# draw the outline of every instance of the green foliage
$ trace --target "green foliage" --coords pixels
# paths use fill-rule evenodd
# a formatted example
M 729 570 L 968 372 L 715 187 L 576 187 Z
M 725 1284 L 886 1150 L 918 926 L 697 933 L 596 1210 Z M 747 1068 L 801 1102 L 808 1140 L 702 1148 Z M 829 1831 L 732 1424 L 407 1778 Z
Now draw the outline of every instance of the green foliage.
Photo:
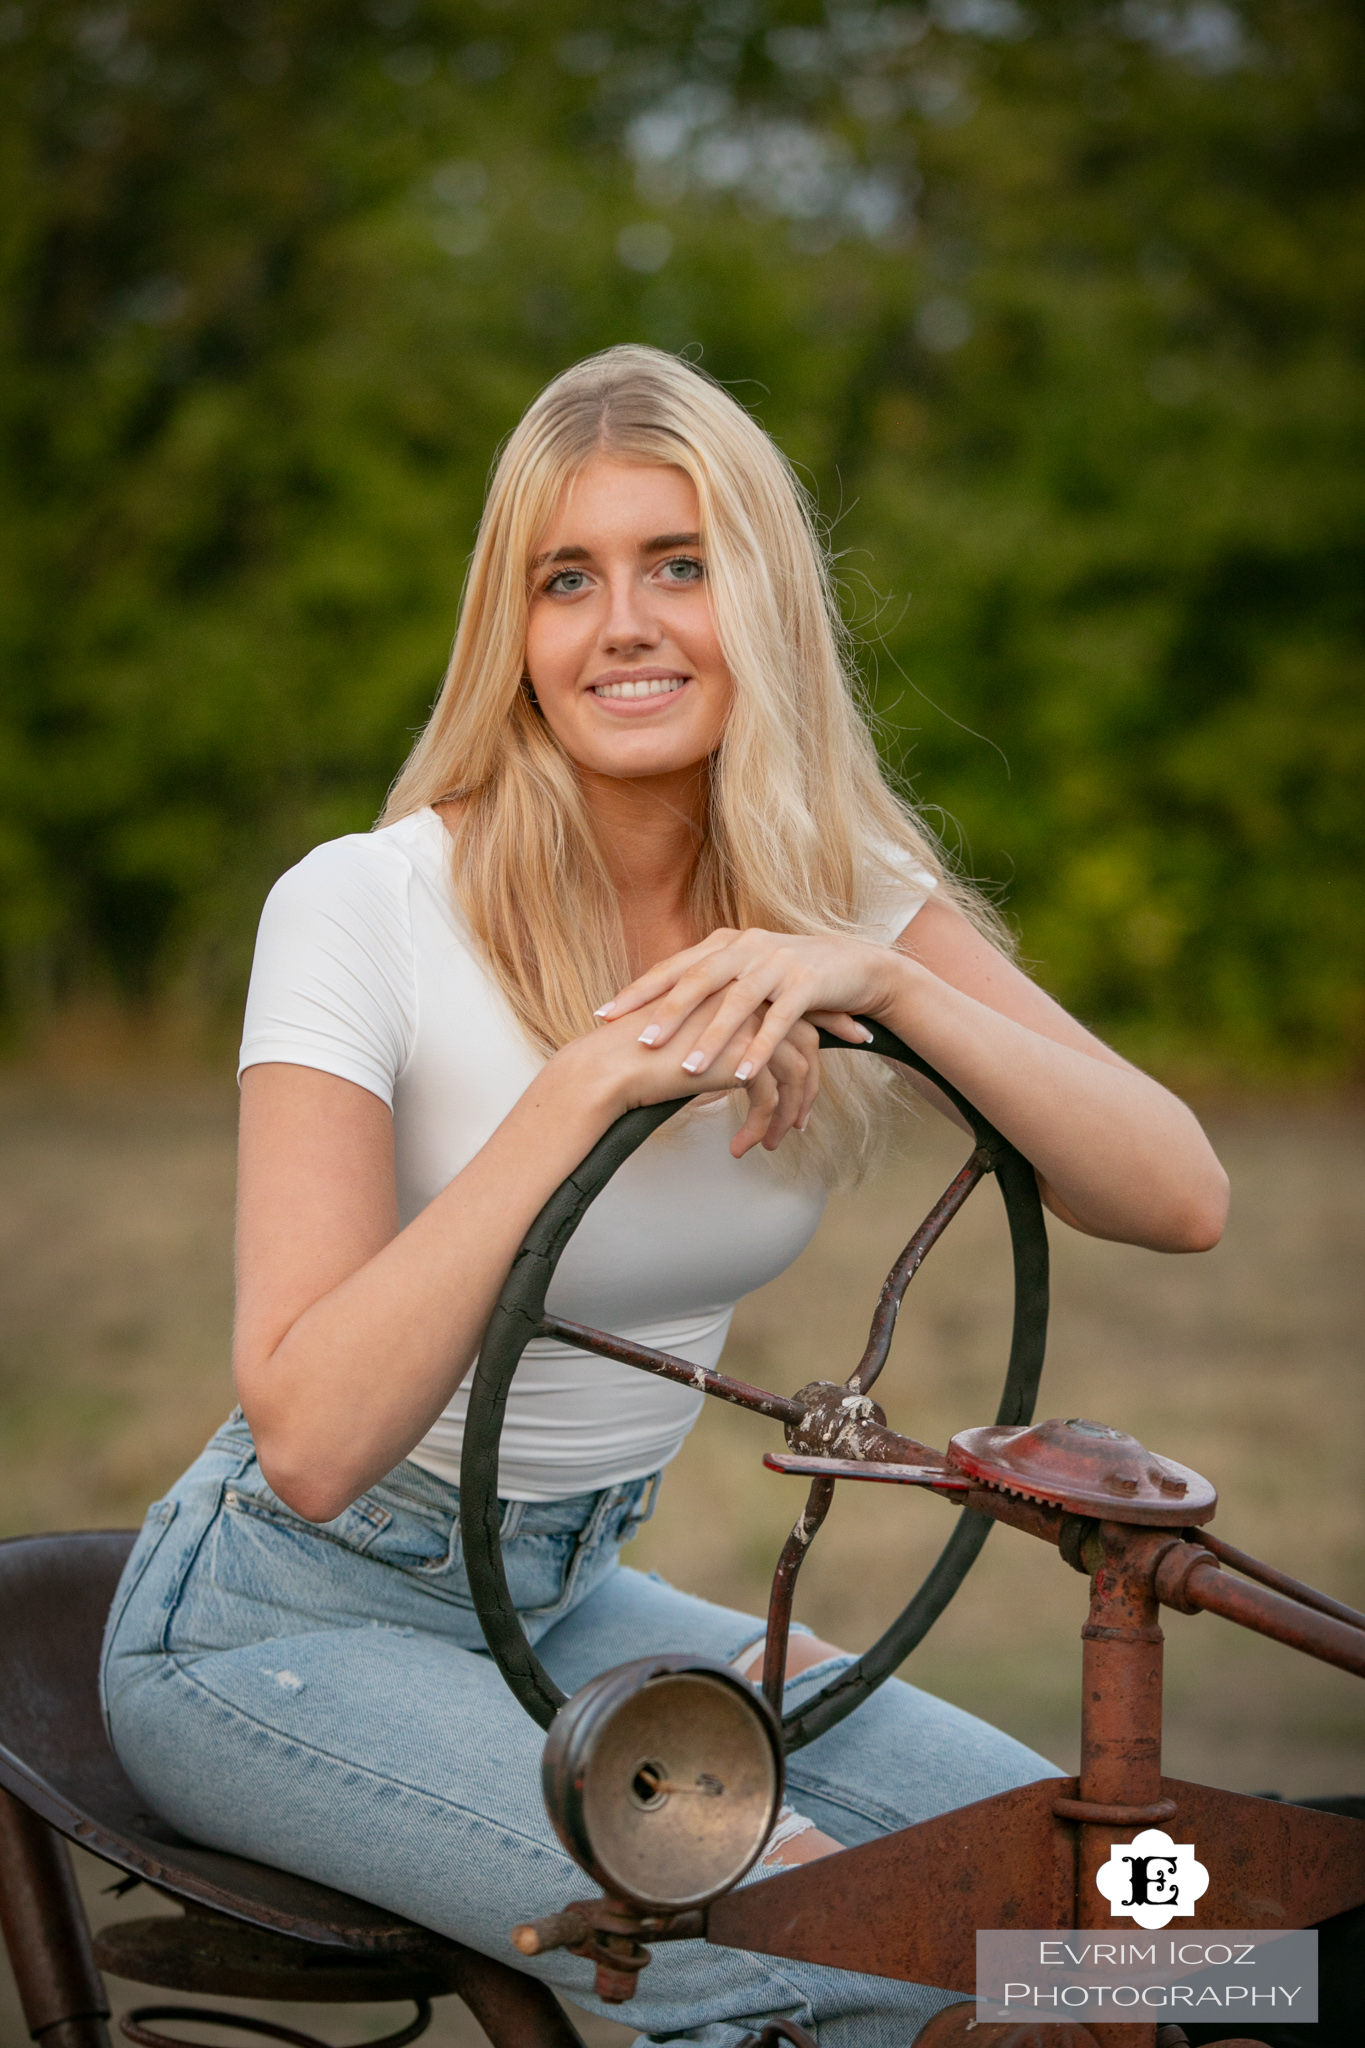
M 575 356 L 622 338 L 699 349 L 805 468 L 831 524 L 888 751 L 962 837 L 968 865 L 1000 882 L 1047 985 L 1142 1057 L 1203 1071 L 1343 1073 L 1362 1053 L 1362 521 L 1365 27 L 1350 0 L 1248 0 L 1244 6 L 938 0 L 930 12 L 723 0 L 607 0 L 540 10 L 525 0 L 137 0 L 125 7 L 0 5 L 3 478 L 0 482 L 0 945 L 17 1016 L 110 977 L 136 996 L 190 987 L 225 1005 L 239 996 L 263 890 L 309 844 L 370 822 L 438 683 L 490 455 L 537 386 Z

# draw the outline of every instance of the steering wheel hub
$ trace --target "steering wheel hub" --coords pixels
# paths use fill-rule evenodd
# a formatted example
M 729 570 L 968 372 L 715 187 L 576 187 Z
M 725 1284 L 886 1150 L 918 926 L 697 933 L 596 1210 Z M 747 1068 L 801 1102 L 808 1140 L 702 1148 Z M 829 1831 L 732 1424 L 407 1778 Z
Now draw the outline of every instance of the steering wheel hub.
M 1211 1483 L 1189 1468 L 1151 1452 L 1129 1434 L 1083 1418 L 1051 1419 L 1030 1428 L 993 1426 L 968 1429 L 951 1439 L 947 1463 L 979 1483 L 1086 1516 L 1152 1526 L 1177 1527 L 1200 1524 L 1213 1516 L 1218 1496 Z

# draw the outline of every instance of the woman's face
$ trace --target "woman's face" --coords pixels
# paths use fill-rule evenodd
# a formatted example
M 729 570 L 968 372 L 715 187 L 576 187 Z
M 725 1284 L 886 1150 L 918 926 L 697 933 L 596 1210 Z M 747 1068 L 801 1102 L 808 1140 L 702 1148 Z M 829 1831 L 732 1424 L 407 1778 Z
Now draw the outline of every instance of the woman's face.
M 546 722 L 570 758 L 582 769 L 608 777 L 634 779 L 674 774 L 694 768 L 714 751 L 724 730 L 732 697 L 732 683 L 712 618 L 695 486 L 680 469 L 596 457 L 570 481 L 537 548 L 533 562 L 525 664 Z

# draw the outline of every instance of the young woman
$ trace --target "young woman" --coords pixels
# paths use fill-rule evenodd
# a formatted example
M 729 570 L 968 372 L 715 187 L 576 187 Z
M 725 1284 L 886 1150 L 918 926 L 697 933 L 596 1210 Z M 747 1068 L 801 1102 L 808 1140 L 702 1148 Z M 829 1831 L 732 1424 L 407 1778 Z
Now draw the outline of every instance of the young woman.
M 446 684 L 376 831 L 321 846 L 277 884 L 262 918 L 243 1044 L 236 1413 L 148 1520 L 113 1607 L 105 1662 L 106 1707 L 117 1753 L 155 1807 L 193 1837 L 331 1882 L 511 1961 L 508 1929 L 582 1891 L 545 1818 L 537 1778 L 542 1739 L 485 1654 L 460 1557 L 456 1492 L 466 1376 L 514 1251 L 547 1197 L 624 1110 L 691 1092 L 698 1104 L 635 1154 L 586 1216 L 550 1289 L 555 1312 L 714 1364 L 737 1297 L 783 1270 L 813 1234 L 834 1173 L 867 1158 L 897 1085 L 875 1061 L 817 1057 L 815 1022 L 854 1042 L 857 1014 L 882 1019 L 975 1101 L 1034 1163 L 1047 1205 L 1075 1229 L 1164 1250 L 1202 1250 L 1221 1234 L 1227 1183 L 1195 1120 L 1178 1101 L 1091 1036 L 1013 966 L 987 909 L 944 869 L 925 829 L 884 783 L 854 699 L 826 568 L 804 496 L 774 445 L 717 385 L 671 357 L 632 346 L 580 363 L 541 394 L 507 444 L 489 492 Z M 682 1648 L 758 1667 L 763 1625 L 617 1565 L 702 1402 L 699 1394 L 547 1341 L 529 1347 L 509 1401 L 499 1482 L 509 1580 L 540 1657 L 566 1692 L 626 1658 Z M 1054 1769 L 1004 1735 L 897 1681 L 791 1761 L 788 1815 L 756 1874 L 875 1836 Z M 687 1943 L 661 1947 L 629 2014 L 648 2034 L 730 2048 L 770 2015 L 792 2017 L 828 2048 L 904 2048 L 946 1993 Z M 843 1651 L 806 1635 L 792 1639 L 792 1699 L 824 1684 Z M 592 2010 L 592 1965 L 560 1952 L 528 1965 Z

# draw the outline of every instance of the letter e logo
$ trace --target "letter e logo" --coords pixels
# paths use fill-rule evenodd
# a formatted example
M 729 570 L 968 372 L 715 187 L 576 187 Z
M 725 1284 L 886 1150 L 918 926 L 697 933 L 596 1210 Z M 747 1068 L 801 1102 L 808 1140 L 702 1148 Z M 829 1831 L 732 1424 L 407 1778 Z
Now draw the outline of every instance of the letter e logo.
M 1109 1859 L 1096 1873 L 1097 1890 L 1110 1902 L 1110 1917 L 1129 1917 L 1144 1929 L 1164 1928 L 1174 1916 L 1192 1916 L 1196 1902 L 1209 1888 L 1209 1872 L 1195 1857 L 1193 1844 L 1177 1844 L 1161 1829 L 1147 1829 L 1127 1844 L 1112 1843 Z

